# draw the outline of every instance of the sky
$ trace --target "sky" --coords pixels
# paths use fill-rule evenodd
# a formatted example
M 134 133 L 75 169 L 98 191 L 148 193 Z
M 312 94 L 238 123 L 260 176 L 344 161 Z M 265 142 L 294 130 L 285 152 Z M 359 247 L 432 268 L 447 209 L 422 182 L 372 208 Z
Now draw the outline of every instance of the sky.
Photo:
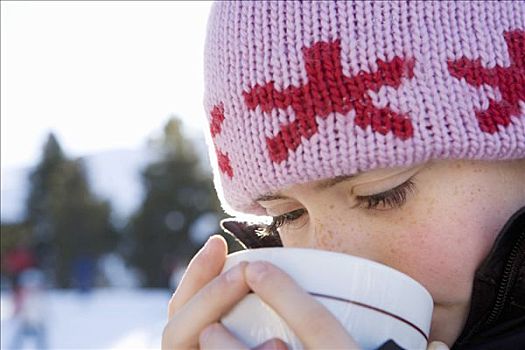
M 160 131 L 170 115 L 182 117 L 189 135 L 201 136 L 206 125 L 202 101 L 203 89 L 203 50 L 207 18 L 211 3 L 206 1 L 149 2 L 131 1 L 57 1 L 51 2 L 1 1 L 1 169 L 32 165 L 38 161 L 42 145 L 50 131 L 54 132 L 68 156 L 83 156 L 111 149 L 133 149 L 142 147 L 147 139 Z

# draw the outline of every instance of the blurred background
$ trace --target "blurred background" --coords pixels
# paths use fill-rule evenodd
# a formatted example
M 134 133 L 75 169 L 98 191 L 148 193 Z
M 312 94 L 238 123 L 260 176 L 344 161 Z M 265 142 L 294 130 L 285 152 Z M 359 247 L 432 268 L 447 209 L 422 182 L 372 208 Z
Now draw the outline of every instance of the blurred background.
M 206 119 L 202 105 L 203 83 L 202 54 L 210 2 L 89 2 L 1 1 L 1 348 L 78 349 L 160 348 L 160 338 L 166 319 L 167 303 L 190 258 L 210 235 L 221 232 L 217 223 L 224 217 L 214 190 L 204 136 Z M 239 249 L 227 236 L 231 251 Z

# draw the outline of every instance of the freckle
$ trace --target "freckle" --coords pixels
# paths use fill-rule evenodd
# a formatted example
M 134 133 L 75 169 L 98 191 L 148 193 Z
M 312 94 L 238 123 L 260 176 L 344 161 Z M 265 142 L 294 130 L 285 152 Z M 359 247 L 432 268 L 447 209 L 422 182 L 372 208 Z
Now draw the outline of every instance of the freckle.
M 396 224 L 402 224 L 404 220 L 403 216 L 397 216 L 393 218 L 392 222 Z
M 317 243 L 317 246 L 323 249 L 333 251 L 340 251 L 342 245 L 342 241 L 340 237 L 334 237 L 334 232 L 330 230 L 324 231 L 318 230 L 315 235 L 315 239 Z
M 329 209 L 334 209 L 334 205 L 332 203 L 330 206 L 329 204 Z

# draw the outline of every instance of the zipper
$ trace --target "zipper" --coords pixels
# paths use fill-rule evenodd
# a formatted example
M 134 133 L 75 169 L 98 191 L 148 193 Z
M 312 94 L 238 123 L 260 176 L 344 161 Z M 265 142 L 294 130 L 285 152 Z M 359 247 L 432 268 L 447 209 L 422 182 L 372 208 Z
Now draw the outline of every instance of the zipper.
M 512 249 L 503 271 L 502 277 L 499 288 L 496 295 L 496 300 L 494 306 L 490 312 L 486 322 L 485 323 L 486 326 L 490 325 L 496 321 L 500 317 L 508 298 L 510 290 L 512 286 L 509 282 L 513 280 L 519 268 L 519 264 L 515 263 L 525 257 L 525 231 L 522 231 L 517 242 Z

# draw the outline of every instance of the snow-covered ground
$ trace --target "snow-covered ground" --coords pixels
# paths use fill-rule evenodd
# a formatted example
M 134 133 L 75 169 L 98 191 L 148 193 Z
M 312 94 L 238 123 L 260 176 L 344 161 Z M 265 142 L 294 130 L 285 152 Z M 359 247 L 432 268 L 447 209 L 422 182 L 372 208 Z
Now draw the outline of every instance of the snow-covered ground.
M 169 290 L 125 289 L 98 289 L 89 294 L 85 295 L 75 291 L 49 290 L 46 294 L 46 320 L 49 349 L 160 349 L 160 343 L 162 330 L 166 321 L 167 305 L 170 295 Z M 10 293 L 2 292 L 0 296 L 1 304 L 1 349 L 8 349 L 11 338 L 17 326 L 17 321 L 12 317 L 13 305 Z M 26 341 L 26 348 L 33 348 L 33 341 Z

